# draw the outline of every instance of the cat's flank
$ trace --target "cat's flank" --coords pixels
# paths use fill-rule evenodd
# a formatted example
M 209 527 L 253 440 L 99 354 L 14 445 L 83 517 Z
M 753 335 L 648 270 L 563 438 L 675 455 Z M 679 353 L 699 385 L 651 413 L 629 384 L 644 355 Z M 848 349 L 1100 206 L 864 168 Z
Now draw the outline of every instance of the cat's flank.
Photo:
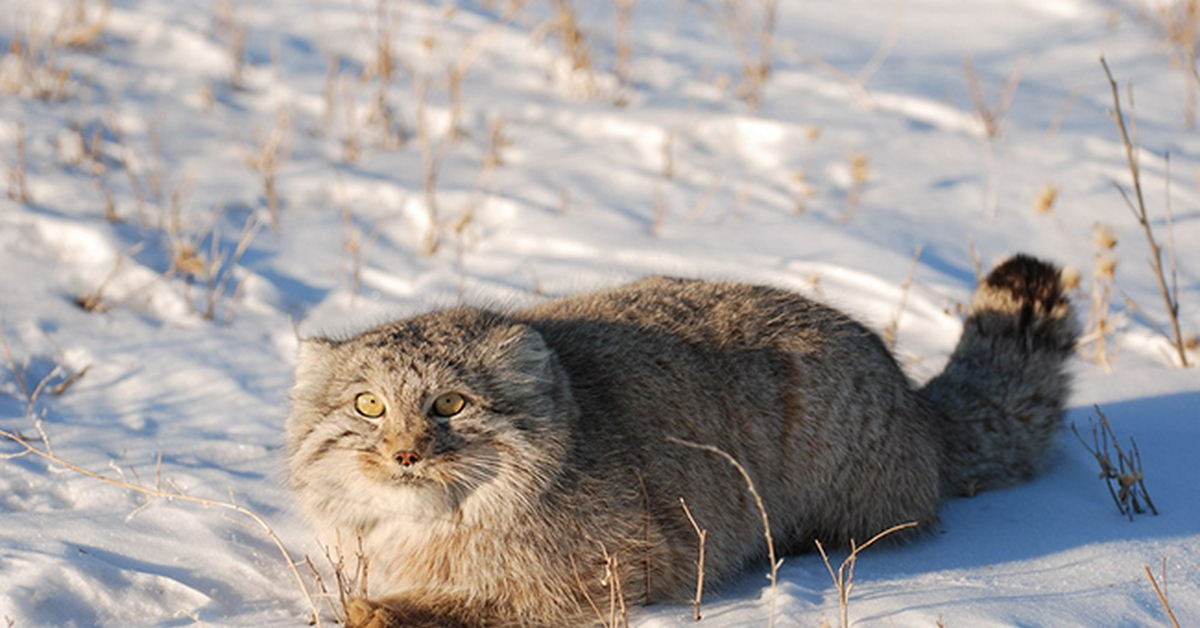
M 350 602 L 349 624 L 362 627 L 562 628 L 597 624 L 617 594 L 624 604 L 688 600 L 695 585 L 698 542 L 680 499 L 707 533 L 706 583 L 724 582 L 766 555 L 760 514 L 740 472 L 723 457 L 679 441 L 714 446 L 739 461 L 758 487 L 780 551 L 810 550 L 813 542 L 860 541 L 903 521 L 931 522 L 942 499 L 1027 479 L 1042 466 L 1063 414 L 1070 381 L 1064 366 L 1079 332 L 1054 266 L 1019 255 L 996 268 L 977 289 L 957 348 L 944 372 L 922 388 L 914 388 L 876 335 L 838 311 L 784 290 L 750 285 L 657 278 L 508 313 L 461 307 L 386 324 L 346 339 L 309 338 L 301 346 L 287 434 L 290 485 L 322 539 L 350 560 L 368 558 L 370 597 Z

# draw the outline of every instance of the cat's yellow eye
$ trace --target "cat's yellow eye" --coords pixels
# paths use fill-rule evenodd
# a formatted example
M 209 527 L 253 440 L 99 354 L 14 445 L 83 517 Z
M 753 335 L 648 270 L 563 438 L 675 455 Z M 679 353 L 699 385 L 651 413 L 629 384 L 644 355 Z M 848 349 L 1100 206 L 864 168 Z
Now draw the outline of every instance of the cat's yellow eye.
M 435 398 L 432 409 L 434 415 L 440 418 L 448 418 L 457 415 L 463 410 L 466 405 L 466 400 L 460 393 L 454 392 L 446 392 Z
M 364 392 L 357 395 L 355 402 L 355 408 L 360 415 L 370 418 L 377 418 L 383 415 L 385 407 L 382 401 L 375 394 L 368 392 Z

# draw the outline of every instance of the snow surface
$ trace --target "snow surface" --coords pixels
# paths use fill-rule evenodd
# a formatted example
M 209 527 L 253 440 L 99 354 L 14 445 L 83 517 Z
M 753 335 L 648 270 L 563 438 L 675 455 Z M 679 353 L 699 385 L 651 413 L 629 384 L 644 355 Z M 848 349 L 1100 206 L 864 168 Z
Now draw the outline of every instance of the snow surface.
M 617 76 L 617 2 L 575 2 L 592 69 L 576 69 L 551 25 L 552 3 L 465 2 L 229 1 L 113 0 L 99 35 L 82 48 L 52 47 L 51 36 L 100 17 L 100 2 L 5 0 L 0 18 L 0 87 L 0 150 L 10 192 L 0 203 L 0 329 L 27 387 L 48 378 L 31 411 L 13 372 L 0 374 L 0 429 L 38 438 L 37 417 L 54 453 L 93 472 L 247 507 L 267 520 L 294 556 L 324 560 L 282 486 L 280 442 L 298 333 L 351 331 L 373 322 L 461 302 L 516 306 L 656 273 L 740 279 L 789 287 L 819 296 L 882 330 L 899 316 L 898 354 L 915 379 L 927 379 L 943 365 L 961 327 L 958 309 L 975 282 L 972 248 L 986 266 L 1007 253 L 1026 251 L 1081 270 L 1080 315 L 1089 311 L 1097 221 L 1118 236 L 1110 369 L 1082 355 L 1073 365 L 1079 384 L 1067 420 L 1084 428 L 1099 403 L 1122 438 L 1137 438 L 1149 490 L 1161 514 L 1128 521 L 1117 512 L 1089 454 L 1065 431 L 1047 474 L 1024 486 L 947 502 L 937 531 L 909 543 L 871 547 L 859 560 L 849 616 L 859 626 L 1164 626 L 1168 620 L 1142 569 L 1165 560 L 1169 600 L 1183 626 L 1200 624 L 1200 371 L 1174 365 L 1147 243 L 1112 183 L 1130 181 L 1099 56 L 1104 53 L 1123 87 L 1132 81 L 1147 203 L 1160 238 L 1165 238 L 1168 167 L 1182 327 L 1200 332 L 1200 139 L 1184 118 L 1189 83 L 1154 17 L 1157 4 L 1120 0 L 815 0 L 781 2 L 758 108 L 737 96 L 744 60 L 758 60 L 762 2 L 682 0 L 635 3 L 628 37 L 632 53 L 627 77 Z M 28 455 L 0 461 L 0 614 L 10 626 L 298 626 L 308 622 L 308 607 L 275 545 L 249 519 L 221 508 L 145 498 Z M 837 624 L 837 595 L 818 555 L 787 557 L 778 587 L 775 626 Z M 762 573 L 750 572 L 738 585 L 706 597 L 704 627 L 767 626 L 771 594 Z M 262 228 L 239 255 L 242 230 L 269 218 L 262 176 L 248 164 L 278 127 L 280 229 Z M 997 136 L 989 140 L 972 102 L 964 59 L 992 104 L 1014 68 L 1024 68 Z M 181 242 L 224 258 L 212 318 L 206 320 L 206 279 L 169 270 Z M 389 147 L 374 103 L 381 90 L 375 48 L 381 36 L 389 40 L 397 70 L 382 91 L 395 120 Z M 424 192 L 421 121 L 436 163 L 437 252 L 420 252 L 431 225 Z M 641 627 L 692 626 L 689 606 L 644 608 L 630 622 Z M 464 69 L 460 141 L 450 141 L 447 68 Z M 37 99 L 28 73 L 45 82 L 52 67 L 68 71 L 62 99 Z M 103 285 L 104 312 L 85 312 L 75 302 Z M 1059 192 L 1049 213 L 1035 212 L 1034 201 L 1047 184 Z M 244 28 L 244 66 L 234 80 L 233 43 Z M 57 397 L 48 389 L 86 366 L 88 371 Z M 41 42 L 30 70 L 18 56 L 30 40 Z M 498 163 L 488 160 L 496 126 L 502 129 Z M 105 220 L 106 196 L 121 222 Z

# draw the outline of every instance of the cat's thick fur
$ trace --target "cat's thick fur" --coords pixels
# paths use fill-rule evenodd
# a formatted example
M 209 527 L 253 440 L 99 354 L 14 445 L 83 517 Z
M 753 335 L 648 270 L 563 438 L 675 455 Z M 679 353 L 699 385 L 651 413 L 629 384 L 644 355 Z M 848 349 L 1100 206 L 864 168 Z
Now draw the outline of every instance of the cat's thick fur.
M 658 277 L 509 314 L 463 307 L 385 324 L 344 340 L 313 338 L 302 343 L 287 431 L 290 483 L 300 504 L 326 541 L 351 558 L 360 552 L 369 559 L 370 599 L 351 602 L 350 624 L 361 626 L 562 628 L 595 624 L 616 591 L 627 604 L 686 600 L 694 586 L 697 540 L 679 498 L 707 532 L 706 582 L 718 584 L 766 556 L 760 515 L 740 473 L 722 457 L 678 442 L 713 445 L 738 460 L 756 483 L 781 551 L 810 549 L 813 541 L 861 540 L 902 521 L 932 522 L 943 498 L 1020 481 L 1039 469 L 1060 423 L 1070 383 L 1064 366 L 1079 332 L 1054 266 L 1019 255 L 995 269 L 977 290 L 958 346 L 944 372 L 922 389 L 912 386 L 876 334 L 837 311 L 782 289 Z M 355 410 L 356 396 L 371 392 L 387 410 L 372 419 Z M 467 403 L 445 418 L 433 399 L 455 392 Z

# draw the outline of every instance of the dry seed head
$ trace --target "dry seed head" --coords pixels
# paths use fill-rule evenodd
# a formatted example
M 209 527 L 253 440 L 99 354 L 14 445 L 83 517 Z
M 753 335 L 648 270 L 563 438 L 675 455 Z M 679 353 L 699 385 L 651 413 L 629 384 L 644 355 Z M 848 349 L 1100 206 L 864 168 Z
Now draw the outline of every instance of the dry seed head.
M 1064 290 L 1071 291 L 1079 289 L 1081 285 L 1081 274 L 1078 269 L 1072 266 L 1067 266 L 1061 271 L 1060 278 Z
M 1098 249 L 1105 250 L 1110 250 L 1114 249 L 1118 242 L 1117 236 L 1110 226 L 1096 221 L 1093 226 L 1093 240 L 1094 244 Z
M 860 185 L 866 183 L 870 176 L 869 161 L 869 156 L 864 153 L 851 152 L 850 157 L 851 176 L 854 182 Z
M 1114 277 L 1116 268 L 1118 263 L 1118 259 L 1116 255 L 1107 252 L 1103 252 L 1096 255 L 1095 260 L 1095 272 L 1098 276 L 1110 279 Z
M 1058 187 L 1052 183 L 1046 183 L 1039 191 L 1034 201 L 1034 210 L 1039 214 L 1047 214 L 1051 212 L 1059 192 Z
M 821 135 L 824 127 L 817 125 L 809 125 L 805 127 L 805 135 L 808 142 L 813 144 Z
M 173 247 L 172 269 L 184 276 L 198 277 L 203 273 L 207 265 L 204 254 L 198 251 L 195 246 L 188 242 L 176 241 Z

